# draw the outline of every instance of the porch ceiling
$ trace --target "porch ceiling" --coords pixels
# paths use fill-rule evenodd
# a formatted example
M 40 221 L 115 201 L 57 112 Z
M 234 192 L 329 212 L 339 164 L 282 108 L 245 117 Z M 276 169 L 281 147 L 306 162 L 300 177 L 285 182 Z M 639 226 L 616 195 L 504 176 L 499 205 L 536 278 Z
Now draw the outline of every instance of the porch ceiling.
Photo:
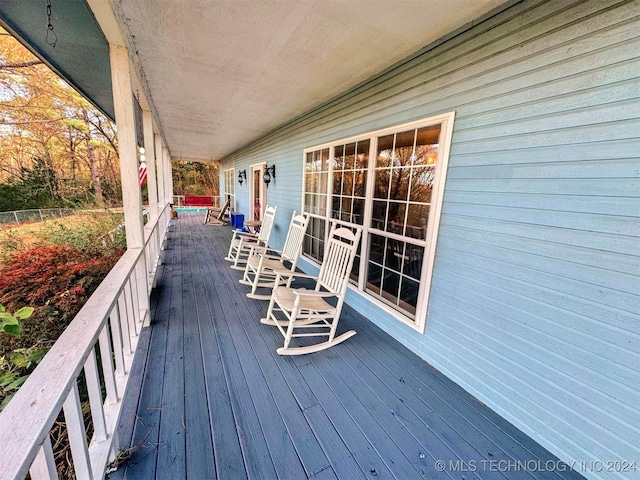
M 178 2 L 173 0 L 116 1 L 117 15 L 133 48 L 172 155 L 179 157 L 217 160 L 257 138 L 356 85 L 436 40 L 501 4 L 505 0 L 311 0 L 227 1 L 193 0 Z
M 498 6 L 514 0 L 122 0 L 111 0 L 113 7 L 141 75 L 143 86 L 173 158 L 218 160 L 274 129 L 363 82 L 429 44 L 480 17 Z M 103 98 L 111 84 L 108 75 L 108 49 L 93 16 L 70 11 L 88 7 L 84 0 L 69 0 L 52 4 L 59 45 L 52 49 L 43 42 L 45 29 L 44 2 L 12 2 L 0 8 L 0 17 L 55 68 L 109 114 L 112 108 L 111 98 Z M 85 52 L 85 46 L 99 45 L 100 51 Z

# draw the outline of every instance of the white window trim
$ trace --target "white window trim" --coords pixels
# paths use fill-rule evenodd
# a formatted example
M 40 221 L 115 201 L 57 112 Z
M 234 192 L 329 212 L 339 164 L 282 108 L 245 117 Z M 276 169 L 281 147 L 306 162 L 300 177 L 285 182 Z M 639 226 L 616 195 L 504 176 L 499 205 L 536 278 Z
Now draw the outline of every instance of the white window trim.
M 228 195 L 232 197 L 230 208 L 231 211 L 235 211 L 235 203 L 236 199 L 235 186 L 236 176 L 234 166 L 223 170 L 224 193 L 222 192 L 220 200 L 220 206 L 222 207 L 226 202 L 226 196 Z M 229 193 L 227 190 L 227 174 L 230 170 L 232 172 L 231 179 L 231 183 L 233 186 L 233 193 Z
M 349 284 L 349 288 L 394 317 L 423 335 L 426 329 L 429 299 L 442 206 L 455 117 L 455 111 L 423 119 L 396 125 L 354 136 L 344 138 L 307 148 L 303 150 L 303 162 L 305 162 L 307 153 L 328 148 L 330 161 L 334 156 L 334 146 L 370 139 L 370 148 L 369 163 L 369 171 L 365 201 L 365 207 L 361 250 L 363 254 L 360 268 L 358 286 Z M 364 243 L 369 241 L 371 235 L 369 222 L 373 207 L 373 197 L 374 183 L 371 179 L 377 146 L 377 137 L 419 127 L 441 123 L 441 136 L 443 140 L 439 147 L 436 165 L 437 172 L 433 186 L 431 205 L 427 226 L 427 235 L 425 249 L 425 259 L 423 263 L 418 294 L 419 301 L 416 307 L 415 318 L 411 319 L 398 310 L 393 308 L 374 296 L 366 292 L 366 280 L 365 276 L 368 257 L 368 249 Z M 330 163 L 329 170 L 329 184 L 327 188 L 326 210 L 327 214 L 325 217 L 314 215 L 314 217 L 331 220 L 330 215 L 333 179 L 333 169 Z M 305 209 L 305 171 L 303 166 L 303 177 L 301 197 L 301 212 Z M 305 255 L 305 261 L 320 266 L 316 260 Z

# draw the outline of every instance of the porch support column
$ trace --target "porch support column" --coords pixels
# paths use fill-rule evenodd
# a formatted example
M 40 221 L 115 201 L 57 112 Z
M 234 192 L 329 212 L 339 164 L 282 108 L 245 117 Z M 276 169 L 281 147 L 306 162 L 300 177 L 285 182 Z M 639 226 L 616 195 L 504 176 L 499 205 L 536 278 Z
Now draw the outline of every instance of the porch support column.
M 166 171 L 164 166 L 165 162 L 162 136 L 159 134 L 154 134 L 155 146 L 155 151 L 157 162 L 157 177 L 158 199 L 158 208 L 161 209 L 167 204 L 165 188 L 165 179 Z
M 156 155 L 154 142 L 153 121 L 151 112 L 147 110 L 143 110 L 143 127 L 145 150 L 145 155 L 147 171 L 147 179 L 149 206 L 150 220 L 152 222 L 158 218 L 158 194 L 156 168 Z
M 144 249 L 144 235 L 142 211 L 142 200 L 138 174 L 138 162 L 133 98 L 128 53 L 125 47 L 110 44 L 110 57 L 114 106 L 118 138 L 123 201 L 127 249 Z M 149 297 L 145 254 L 141 256 L 136 266 L 136 279 L 138 306 L 143 322 L 149 311 Z
M 173 200 L 173 185 L 172 172 L 171 157 L 167 148 L 164 149 L 165 152 L 166 166 L 167 169 L 166 172 L 166 177 L 167 197 L 170 202 L 174 201 Z

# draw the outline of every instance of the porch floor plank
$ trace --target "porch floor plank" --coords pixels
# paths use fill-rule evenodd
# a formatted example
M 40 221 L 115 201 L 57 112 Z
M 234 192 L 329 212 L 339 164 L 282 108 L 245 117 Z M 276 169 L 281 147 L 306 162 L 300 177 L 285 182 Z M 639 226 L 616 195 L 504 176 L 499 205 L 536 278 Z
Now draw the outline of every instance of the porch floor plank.
M 367 478 L 371 479 L 468 478 L 582 479 L 576 472 L 521 471 L 500 472 L 482 468 L 482 461 L 558 461 L 554 456 L 346 305 L 337 333 L 354 328 L 359 334 L 327 351 L 296 357 L 280 357 L 274 350 L 283 344 L 279 330 L 257 322 L 266 313 L 267 303 L 246 298 L 247 288 L 237 283 L 242 274 L 224 261 L 231 235 L 230 227 L 203 225 L 201 213 L 183 213 L 171 224 L 164 264 L 158 270 L 157 287 L 152 294 L 152 325 L 144 330 L 132 373 L 143 380 L 141 385 L 131 385 L 127 393 L 119 431 L 121 448 L 133 448 L 134 453 L 109 479 L 191 478 L 196 479 L 301 479 L 326 480 Z M 478 471 L 452 471 L 449 461 L 464 466 L 474 461 Z M 436 469 L 436 460 L 446 461 L 446 472 Z

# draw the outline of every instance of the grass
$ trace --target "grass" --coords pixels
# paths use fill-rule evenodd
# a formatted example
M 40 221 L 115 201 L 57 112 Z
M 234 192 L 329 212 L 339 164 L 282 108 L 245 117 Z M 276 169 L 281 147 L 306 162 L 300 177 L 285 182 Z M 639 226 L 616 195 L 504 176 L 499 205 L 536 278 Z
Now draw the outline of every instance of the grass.
M 60 245 L 68 243 L 85 252 L 100 251 L 104 249 L 105 238 L 109 244 L 119 233 L 115 232 L 115 237 L 108 239 L 109 233 L 114 232 L 123 219 L 122 214 L 115 214 L 107 211 L 81 213 L 61 218 L 50 219 L 41 222 L 4 227 L 0 232 L 0 261 L 4 262 L 12 255 L 36 246 L 45 246 Z

